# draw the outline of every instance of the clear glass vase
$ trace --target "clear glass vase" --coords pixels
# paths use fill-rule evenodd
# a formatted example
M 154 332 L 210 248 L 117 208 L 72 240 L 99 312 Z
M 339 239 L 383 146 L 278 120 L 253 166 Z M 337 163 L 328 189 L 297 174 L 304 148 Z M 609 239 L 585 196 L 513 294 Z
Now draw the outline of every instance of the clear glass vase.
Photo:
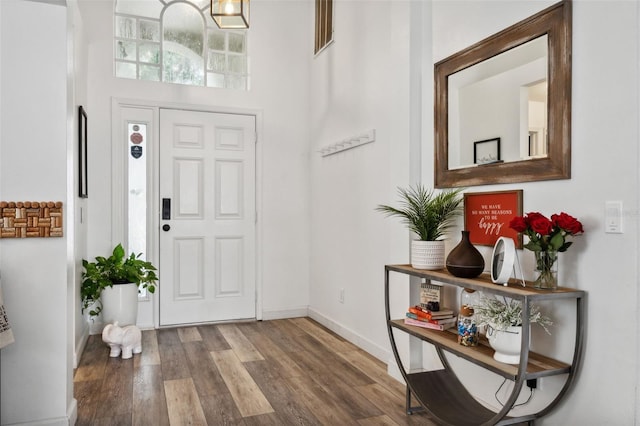
M 476 322 L 474 308 L 478 303 L 480 297 L 475 290 L 465 288 L 460 291 L 460 300 L 458 320 L 458 343 L 464 346 L 477 346 L 479 342 L 479 331 Z
M 542 289 L 546 289 L 553 290 L 557 289 L 558 285 L 557 275 L 558 271 L 558 252 L 554 250 L 548 250 L 546 251 L 534 251 L 536 263 L 534 287 Z

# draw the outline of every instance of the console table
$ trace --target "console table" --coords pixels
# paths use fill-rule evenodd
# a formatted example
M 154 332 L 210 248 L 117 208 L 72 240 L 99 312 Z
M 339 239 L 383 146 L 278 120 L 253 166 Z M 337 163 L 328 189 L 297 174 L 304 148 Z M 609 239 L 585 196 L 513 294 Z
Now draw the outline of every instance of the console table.
M 503 425 L 534 421 L 550 412 L 565 395 L 571 386 L 580 363 L 583 349 L 585 291 L 561 287 L 554 291 L 534 289 L 529 282 L 526 287 L 515 281 L 507 286 L 494 284 L 486 273 L 472 279 L 454 277 L 446 270 L 419 270 L 407 265 L 385 265 L 385 308 L 388 332 L 394 357 L 407 385 L 406 402 L 407 415 L 424 408 L 440 424 L 456 426 Z M 433 330 L 404 324 L 404 319 L 391 319 L 390 314 L 390 272 L 402 274 L 440 283 L 447 286 L 453 286 L 481 291 L 485 294 L 493 294 L 520 300 L 523 305 L 523 324 L 520 363 L 515 365 L 501 363 L 493 359 L 493 349 L 482 343 L 476 347 L 468 347 L 458 344 L 457 333 Z M 529 350 L 529 314 L 531 304 L 542 300 L 576 299 L 576 330 L 572 363 L 561 362 Z M 499 412 L 492 411 L 480 404 L 461 383 L 445 357 L 444 351 L 451 353 L 497 374 L 515 383 L 511 394 Z M 567 378 L 561 391 L 547 406 L 536 413 L 517 417 L 508 416 L 526 380 L 559 375 L 566 374 Z M 394 330 L 401 331 L 433 345 L 444 368 L 440 370 L 412 373 L 407 372 L 399 356 L 394 336 Z M 411 394 L 419 403 L 421 407 L 411 407 Z

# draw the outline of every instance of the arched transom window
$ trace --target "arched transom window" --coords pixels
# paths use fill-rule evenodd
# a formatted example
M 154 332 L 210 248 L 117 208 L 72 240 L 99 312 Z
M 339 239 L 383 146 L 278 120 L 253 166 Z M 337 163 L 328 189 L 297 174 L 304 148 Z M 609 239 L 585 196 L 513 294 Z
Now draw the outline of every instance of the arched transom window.
M 115 73 L 117 77 L 244 90 L 248 89 L 247 30 L 219 30 L 210 16 L 210 0 L 116 0 L 115 7 L 114 51 Z

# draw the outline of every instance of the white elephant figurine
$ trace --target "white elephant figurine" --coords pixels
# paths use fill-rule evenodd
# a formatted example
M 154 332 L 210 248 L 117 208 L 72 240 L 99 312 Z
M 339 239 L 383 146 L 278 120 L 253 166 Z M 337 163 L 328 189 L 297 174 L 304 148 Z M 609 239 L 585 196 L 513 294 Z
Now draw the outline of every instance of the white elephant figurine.
M 130 325 L 123 327 L 119 327 L 117 321 L 112 324 L 107 324 L 104 328 L 102 334 L 103 341 L 111 348 L 110 357 L 118 357 L 122 353 L 122 359 L 128 359 L 132 357 L 132 354 L 138 354 L 142 352 L 141 339 L 141 331 L 136 325 Z

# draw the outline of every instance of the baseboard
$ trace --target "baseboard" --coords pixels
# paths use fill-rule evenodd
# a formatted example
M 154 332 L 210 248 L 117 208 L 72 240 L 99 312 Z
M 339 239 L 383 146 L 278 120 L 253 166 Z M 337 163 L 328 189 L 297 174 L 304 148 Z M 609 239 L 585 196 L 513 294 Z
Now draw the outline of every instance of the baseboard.
M 390 356 L 386 362 L 387 362 L 387 373 L 401 383 L 404 384 L 405 382 L 399 367 L 398 366 L 394 357 Z
M 312 308 L 308 308 L 308 316 L 329 329 L 383 362 L 388 364 L 389 359 L 393 357 L 391 352 L 386 348 L 381 347 L 368 339 L 317 311 Z
M 309 307 L 305 306 L 304 307 L 282 310 L 263 310 L 262 315 L 262 320 L 270 320 L 292 318 L 303 317 L 308 316 Z
M 156 328 L 153 323 L 137 323 L 136 326 L 141 330 L 152 330 Z
M 15 423 L 11 423 L 3 424 L 3 426 L 73 426 L 75 423 L 70 423 L 71 419 L 64 417 L 60 417 L 58 418 L 54 418 L 35 421 L 31 421 Z
M 83 352 L 86 346 L 89 336 L 89 328 L 85 327 L 83 330 L 83 333 L 77 345 L 74 349 L 73 360 L 73 367 L 75 370 L 78 366 Z
M 60 417 L 40 420 L 6 424 L 6 426 L 71 426 L 75 425 L 77 421 L 78 413 L 77 400 L 73 397 L 67 409 L 67 413 L 66 417 Z
M 77 400 L 73 397 L 67 411 L 68 424 L 69 426 L 73 426 L 76 424 L 78 415 L 78 411 Z

